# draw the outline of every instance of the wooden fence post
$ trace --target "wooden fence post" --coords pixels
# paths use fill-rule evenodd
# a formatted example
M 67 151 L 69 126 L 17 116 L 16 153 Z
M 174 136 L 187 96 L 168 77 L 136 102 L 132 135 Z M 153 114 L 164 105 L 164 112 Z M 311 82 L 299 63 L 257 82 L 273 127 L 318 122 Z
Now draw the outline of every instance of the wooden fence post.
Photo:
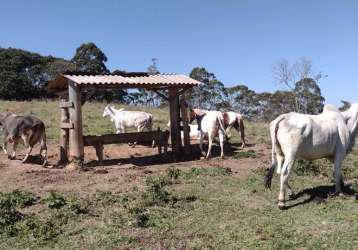
M 190 155 L 191 151 L 190 144 L 190 137 L 189 132 L 190 134 L 190 129 L 188 123 L 187 102 L 186 104 L 185 99 L 182 99 L 180 104 L 181 112 L 181 117 L 183 124 L 183 136 L 184 148 L 184 152 L 186 155 Z
M 68 162 L 69 139 L 69 128 L 65 128 L 62 124 L 68 124 L 69 122 L 69 112 L 68 107 L 64 107 L 63 103 L 66 103 L 66 100 L 61 100 L 60 103 L 60 116 L 61 114 L 60 121 L 60 141 L 59 164 L 67 164 Z
M 74 84 L 73 82 L 69 81 L 68 87 L 69 93 L 69 102 L 73 102 L 73 107 L 69 108 L 70 118 L 70 123 L 73 123 L 73 129 L 70 129 L 69 136 L 69 148 L 70 156 L 76 160 L 83 161 L 84 154 L 83 131 L 82 124 L 81 97 L 81 93 L 79 87 Z
M 179 111 L 179 102 L 178 89 L 176 88 L 169 88 L 170 115 L 171 129 L 171 139 L 172 149 L 175 154 L 180 154 L 181 152 L 181 138 L 180 123 L 179 116 L 180 118 Z

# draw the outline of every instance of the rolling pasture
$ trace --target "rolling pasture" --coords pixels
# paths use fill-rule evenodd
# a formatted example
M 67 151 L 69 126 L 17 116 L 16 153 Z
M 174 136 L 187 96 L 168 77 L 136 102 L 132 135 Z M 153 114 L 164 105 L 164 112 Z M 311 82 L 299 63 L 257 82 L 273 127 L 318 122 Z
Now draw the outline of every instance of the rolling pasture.
M 358 244 L 358 146 L 345 160 L 343 169 L 346 185 L 344 197 L 329 196 L 333 191 L 332 165 L 327 160 L 321 160 L 310 163 L 297 160 L 291 182 L 297 196 L 288 202 L 288 209 L 282 211 L 277 208 L 278 178 L 274 177 L 272 190 L 266 190 L 263 185 L 263 177 L 271 159 L 267 124 L 256 122 L 245 122 L 248 145 L 244 150 L 239 148 L 240 139 L 235 131 L 230 145 L 226 146 L 226 156 L 223 161 L 218 158 L 218 146 L 214 151 L 214 158 L 208 161 L 199 159 L 197 146 L 192 160 L 175 162 L 171 159 L 157 156 L 157 150 L 142 146 L 132 148 L 127 145 L 112 145 L 105 147 L 105 166 L 98 166 L 93 148 L 85 148 L 88 159 L 84 170 L 70 172 L 65 169 L 40 167 L 34 158 L 34 164 L 21 164 L 19 160 L 23 155 L 21 147 L 16 161 L 9 161 L 1 151 L 0 159 L 0 249 L 7 249 L 215 249 L 356 249 Z M 45 122 L 48 140 L 50 164 L 54 164 L 58 158 L 59 114 L 58 102 L 47 101 L 21 102 L 10 102 L 0 101 L 0 111 L 9 111 L 37 116 Z M 108 119 L 101 118 L 105 103 L 86 103 L 83 110 L 84 124 L 84 134 L 97 135 L 114 132 L 113 126 Z M 158 109 L 135 107 L 126 107 L 126 109 L 146 110 L 154 115 L 154 128 L 160 127 L 165 130 L 168 119 L 167 108 Z

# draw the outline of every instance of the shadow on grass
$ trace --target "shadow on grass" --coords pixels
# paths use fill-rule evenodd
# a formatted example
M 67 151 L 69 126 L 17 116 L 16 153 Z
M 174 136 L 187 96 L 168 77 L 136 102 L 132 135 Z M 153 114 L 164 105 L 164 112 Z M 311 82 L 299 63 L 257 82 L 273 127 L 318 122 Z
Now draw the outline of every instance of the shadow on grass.
M 291 201 L 294 201 L 308 194 L 309 198 L 294 204 L 285 206 L 285 209 L 289 209 L 298 206 L 306 204 L 311 202 L 322 203 L 326 202 L 326 200 L 331 198 L 337 195 L 336 193 L 335 195 L 335 186 L 321 185 L 323 186 L 318 186 L 313 188 L 309 188 L 305 189 L 294 195 L 295 196 L 291 198 Z M 354 190 L 351 186 L 350 184 L 344 186 L 343 191 L 343 195 L 346 196 L 354 196 L 357 201 L 358 198 L 358 191 Z

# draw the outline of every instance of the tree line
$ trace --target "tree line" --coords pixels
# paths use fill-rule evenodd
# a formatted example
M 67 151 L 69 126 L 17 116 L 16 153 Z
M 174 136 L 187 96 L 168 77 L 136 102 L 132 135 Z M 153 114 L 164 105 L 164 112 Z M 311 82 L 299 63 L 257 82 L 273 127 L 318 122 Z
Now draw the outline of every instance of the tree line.
M 214 74 L 203 67 L 196 67 L 192 69 L 189 75 L 203 84 L 184 93 L 189 106 L 212 110 L 229 110 L 238 111 L 248 118 L 267 121 L 282 113 L 294 111 L 304 113 L 316 114 L 322 111 L 325 100 L 321 93 L 319 82 L 324 76 L 320 73 L 314 74 L 312 61 L 302 58 L 292 65 L 286 60 L 281 60 L 275 63 L 272 70 L 274 78 L 278 84 L 284 85 L 286 90 L 279 90 L 273 93 L 266 92 L 258 93 L 244 85 L 226 87 Z M 106 67 L 107 58 L 104 52 L 93 43 L 84 43 L 76 49 L 75 54 L 71 60 L 50 56 L 43 56 L 39 54 L 19 49 L 9 48 L 0 48 L 0 99 L 9 100 L 26 100 L 46 98 L 53 98 L 54 96 L 45 90 L 46 85 L 59 74 L 66 71 L 75 71 L 94 74 L 113 73 L 118 73 L 122 70 L 111 71 Z M 141 89 L 136 91 L 118 90 L 98 91 L 90 99 L 98 101 L 117 102 L 127 104 L 158 106 L 166 105 L 166 101 L 154 92 Z M 147 69 L 148 74 L 158 74 L 157 59 L 153 58 Z

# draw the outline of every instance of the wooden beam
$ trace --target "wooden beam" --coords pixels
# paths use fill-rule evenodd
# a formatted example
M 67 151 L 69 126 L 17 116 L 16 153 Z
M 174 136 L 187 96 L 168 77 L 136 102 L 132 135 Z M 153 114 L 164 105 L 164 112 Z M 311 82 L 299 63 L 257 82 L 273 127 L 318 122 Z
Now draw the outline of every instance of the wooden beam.
M 181 119 L 183 123 L 183 134 L 184 152 L 187 156 L 188 155 L 191 153 L 190 142 L 190 137 L 189 132 L 190 134 L 190 129 L 188 123 L 188 122 L 187 104 L 184 99 L 182 99 L 180 104 L 181 112 Z
M 171 139 L 172 149 L 175 154 L 180 154 L 182 150 L 181 143 L 180 118 L 179 111 L 179 102 L 178 89 L 176 88 L 170 88 L 169 91 L 169 100 L 170 98 L 169 105 L 170 109 L 171 135 Z
M 63 129 L 74 129 L 74 124 L 71 122 L 67 122 L 69 121 L 65 122 L 61 122 L 60 124 L 60 128 Z
M 68 85 L 69 91 L 69 101 L 74 103 L 73 108 L 69 108 L 70 118 L 70 122 L 74 124 L 74 128 L 70 129 L 69 136 L 69 151 L 71 157 L 78 160 L 83 161 L 84 154 L 83 133 L 82 120 L 81 93 L 80 88 L 73 83 L 74 82 L 69 81 Z
M 136 142 L 139 144 L 143 143 L 151 145 L 154 139 L 156 143 L 161 142 L 164 146 L 167 142 L 169 137 L 169 131 L 147 131 L 145 132 L 135 132 L 129 133 L 113 134 L 109 134 L 97 136 L 83 136 L 84 146 L 96 146 L 99 142 L 105 145 L 109 144 L 126 143 Z
M 153 91 L 163 98 L 167 101 L 169 101 L 169 97 L 165 95 L 157 90 L 151 90 Z
M 62 109 L 68 108 L 72 108 L 74 106 L 73 102 L 61 101 L 59 107 Z
M 190 88 L 185 88 L 181 89 L 178 93 L 178 96 L 182 95 L 183 93 L 184 95 L 184 91 L 185 92 Z

